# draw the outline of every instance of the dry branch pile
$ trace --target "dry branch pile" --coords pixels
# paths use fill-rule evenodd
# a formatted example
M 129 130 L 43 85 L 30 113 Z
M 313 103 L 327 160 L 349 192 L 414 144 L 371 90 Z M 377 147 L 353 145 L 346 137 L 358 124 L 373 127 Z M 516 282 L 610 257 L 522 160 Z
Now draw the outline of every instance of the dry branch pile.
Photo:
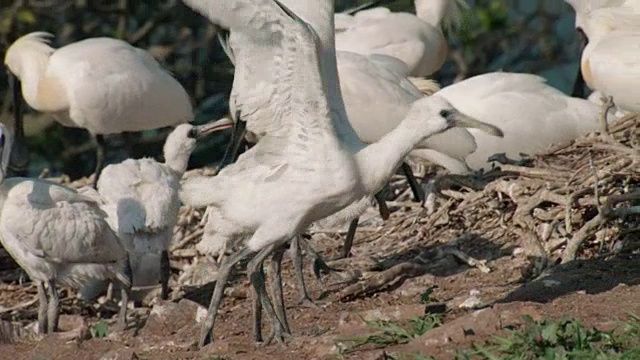
M 534 275 L 553 263 L 571 261 L 579 257 L 605 256 L 637 249 L 640 227 L 640 114 L 625 116 L 610 128 L 608 135 L 589 134 L 570 143 L 555 147 L 544 154 L 528 159 L 528 166 L 503 165 L 471 181 L 452 178 L 458 186 L 441 191 L 442 198 L 433 214 L 426 216 L 419 206 L 408 201 L 392 203 L 400 207 L 381 228 L 359 228 L 354 247 L 355 257 L 328 263 L 333 267 L 352 270 L 356 268 L 366 274 L 364 280 L 341 290 L 336 295 L 336 299 L 349 299 L 388 287 L 402 278 L 437 272 L 448 255 L 483 271 L 489 271 L 485 261 L 498 257 L 506 249 L 521 248 L 534 263 Z M 324 237 L 323 243 L 331 243 L 324 232 L 315 236 Z M 478 260 L 466 254 L 471 254 L 485 260 Z

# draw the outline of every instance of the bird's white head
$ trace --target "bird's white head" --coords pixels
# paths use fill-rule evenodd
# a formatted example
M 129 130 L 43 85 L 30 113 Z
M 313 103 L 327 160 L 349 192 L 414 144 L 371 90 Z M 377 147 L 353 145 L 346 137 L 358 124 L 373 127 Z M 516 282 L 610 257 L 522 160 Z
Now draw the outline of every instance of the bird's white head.
M 491 135 L 502 137 L 503 133 L 500 129 L 494 126 L 480 121 L 459 111 L 443 97 L 437 95 L 437 94 L 428 97 L 424 97 L 412 103 L 407 118 L 411 122 L 416 133 L 424 134 L 425 137 L 443 132 L 448 129 L 455 127 L 477 128 Z
M 8 129 L 4 124 L 0 123 L 0 184 L 6 177 L 11 153 L 12 141 L 11 135 Z
M 31 67 L 40 67 L 48 61 L 49 56 L 53 53 L 54 49 L 49 44 L 53 35 L 47 32 L 32 32 L 19 38 L 8 48 L 5 56 L 4 63 L 8 70 L 19 79 L 23 79 L 25 72 L 34 71 Z
M 197 141 L 208 134 L 221 130 L 233 127 L 233 121 L 228 118 L 224 118 L 217 121 L 197 126 L 189 124 L 183 124 L 179 125 L 170 133 L 165 142 L 163 150 L 166 164 L 175 171 L 181 174 L 185 172 L 188 164 L 189 158 L 196 147 Z

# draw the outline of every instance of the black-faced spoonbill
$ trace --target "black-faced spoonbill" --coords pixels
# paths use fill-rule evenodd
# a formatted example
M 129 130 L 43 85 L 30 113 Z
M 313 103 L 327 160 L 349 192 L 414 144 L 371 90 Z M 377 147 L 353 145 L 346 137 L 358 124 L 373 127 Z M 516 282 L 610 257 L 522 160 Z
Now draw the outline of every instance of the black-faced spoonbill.
M 331 98 L 323 82 L 323 77 L 331 76 L 322 71 L 319 41 L 314 29 L 276 0 L 228 0 L 213 2 L 198 0 L 184 0 L 186 4 L 205 15 L 214 23 L 246 37 L 253 49 L 270 48 L 275 66 L 268 79 L 271 91 L 270 112 L 277 117 L 261 120 L 271 122 L 271 128 L 257 144 L 239 157 L 238 161 L 221 170 L 217 176 L 186 179 L 182 186 L 181 198 L 186 204 L 196 207 L 211 206 L 209 220 L 217 224 L 215 232 L 209 235 L 222 245 L 220 250 L 224 253 L 207 317 L 204 321 L 200 337 L 200 347 L 210 341 L 217 311 L 231 270 L 238 261 L 253 255 L 248 267 L 248 273 L 261 305 L 271 320 L 273 328 L 272 336 L 281 341 L 286 331 L 286 318 L 276 313 L 266 292 L 262 263 L 273 251 L 304 231 L 312 222 L 324 218 L 381 189 L 412 148 L 426 138 L 455 126 L 480 127 L 499 136 L 500 130 L 464 115 L 439 96 L 427 97 L 415 102 L 403 122 L 376 143 L 357 149 L 350 148 L 344 135 L 353 134 L 348 122 L 332 111 Z
M 187 168 L 189 159 L 196 146 L 197 140 L 210 133 L 233 126 L 231 120 L 224 119 L 215 123 L 196 126 L 185 124 L 178 125 L 167 137 L 164 147 L 164 164 L 151 158 L 129 159 L 117 164 L 112 164 L 105 167 L 97 185 L 97 190 L 104 201 L 102 208 L 109 214 L 109 223 L 129 250 L 133 277 L 133 287 L 153 286 L 160 282 L 162 286 L 161 299 L 168 299 L 168 283 L 170 272 L 168 251 L 172 240 L 174 227 L 177 222 L 180 205 L 178 194 L 181 179 Z M 98 292 L 103 283 L 87 284 L 85 294 Z
M 378 7 L 358 12 L 352 16 L 345 14 L 335 14 L 335 25 L 336 33 L 335 44 L 337 50 L 353 52 L 365 55 L 371 55 L 375 54 L 391 56 L 402 61 L 409 67 L 410 75 L 420 77 L 428 76 L 440 69 L 446 59 L 448 51 L 448 45 L 441 28 L 454 28 L 461 25 L 464 10 L 469 7 L 465 0 L 414 0 L 416 14 L 401 12 L 393 12 L 385 7 Z
M 637 86 L 640 81 L 640 35 L 640 1 L 583 1 L 567 0 L 572 6 L 576 12 L 576 29 L 584 33 L 587 41 L 581 56 L 581 75 L 585 83 L 590 89 L 598 91 L 607 97 L 611 97 L 618 109 L 627 112 L 640 112 L 640 91 Z
M 38 111 L 51 114 L 64 126 L 85 128 L 92 134 L 97 146 L 97 152 L 94 187 L 104 166 L 104 142 L 103 135 L 152 129 L 189 122 L 193 119 L 192 106 L 187 93 L 177 80 L 164 70 L 150 54 L 123 41 L 111 38 L 90 38 L 55 49 L 48 44 L 51 34 L 44 32 L 33 32 L 18 38 L 7 50 L 4 61 L 9 71 L 14 91 L 14 101 L 17 105 L 21 101 L 18 89 L 30 107 Z M 24 144 L 17 144 L 21 158 L 13 159 L 18 167 L 25 166 L 28 154 L 24 149 Z M 15 128 L 17 141 L 23 141 L 22 120 L 17 111 Z
M 1 168 L 0 181 L 0 241 L 7 251 L 37 285 L 39 301 L 38 316 L 38 329 L 42 334 L 57 331 L 59 312 L 59 299 L 56 285 L 78 288 L 92 279 L 107 279 L 119 282 L 122 290 L 121 305 L 116 329 L 125 329 L 127 306 L 131 284 L 131 270 L 126 248 L 109 226 L 106 213 L 100 209 L 94 188 L 85 188 L 84 194 L 55 183 L 39 179 L 15 177 L 5 179 L 10 156 L 12 139 L 6 127 L 0 123 L 0 148 Z

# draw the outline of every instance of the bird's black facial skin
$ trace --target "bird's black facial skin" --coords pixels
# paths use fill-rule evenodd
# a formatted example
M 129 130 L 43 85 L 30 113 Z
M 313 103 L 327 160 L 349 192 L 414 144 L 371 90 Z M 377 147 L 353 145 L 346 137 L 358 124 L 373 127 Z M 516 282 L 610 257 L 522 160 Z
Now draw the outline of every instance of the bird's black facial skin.
M 5 136 L 4 134 L 0 134 L 0 150 L 1 152 L 4 148 L 5 144 Z
M 187 135 L 189 138 L 196 139 L 198 137 L 198 133 L 196 129 L 195 128 L 191 128 L 193 129 L 190 129 Z
M 445 110 L 441 110 L 439 114 L 440 114 L 440 116 L 446 119 L 447 119 L 451 116 L 453 112 L 451 110 L 443 109 Z

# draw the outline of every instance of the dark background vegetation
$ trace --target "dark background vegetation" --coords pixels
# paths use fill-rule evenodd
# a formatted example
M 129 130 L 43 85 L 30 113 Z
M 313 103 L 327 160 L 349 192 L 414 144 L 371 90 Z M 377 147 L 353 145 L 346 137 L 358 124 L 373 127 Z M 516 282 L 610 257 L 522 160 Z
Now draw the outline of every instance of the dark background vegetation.
M 6 48 L 19 36 L 34 31 L 47 31 L 54 34 L 53 46 L 57 47 L 89 37 L 109 36 L 126 40 L 136 46 L 146 49 L 181 82 L 191 96 L 196 109 L 196 124 L 224 116 L 227 111 L 227 102 L 233 78 L 233 68 L 223 52 L 209 23 L 177 0 L 156 1 L 108 0 L 0 0 L 0 54 L 3 59 Z M 471 7 L 462 29 L 449 35 L 452 50 L 445 66 L 433 77 L 444 85 L 463 78 L 490 71 L 507 71 L 536 73 L 546 77 L 550 84 L 566 92 L 570 89 L 577 70 L 579 55 L 573 27 L 573 12 L 562 0 L 467 0 Z M 45 168 L 50 175 L 66 174 L 73 178 L 90 174 L 94 166 L 94 150 L 86 132 L 81 129 L 64 128 L 49 117 L 27 110 L 26 127 L 31 155 L 30 176 L 38 176 Z M 108 162 L 115 162 L 131 157 L 153 156 L 160 159 L 163 142 L 169 129 L 160 129 L 126 136 L 116 135 L 108 137 Z M 200 166 L 219 160 L 229 135 L 225 132 L 215 137 L 199 148 L 192 158 L 190 166 Z M 12 108 L 5 74 L 0 72 L 0 120 L 10 126 Z M 412 0 L 399 0 L 387 5 L 394 10 L 414 11 Z M 338 11 L 365 1 L 335 0 Z

